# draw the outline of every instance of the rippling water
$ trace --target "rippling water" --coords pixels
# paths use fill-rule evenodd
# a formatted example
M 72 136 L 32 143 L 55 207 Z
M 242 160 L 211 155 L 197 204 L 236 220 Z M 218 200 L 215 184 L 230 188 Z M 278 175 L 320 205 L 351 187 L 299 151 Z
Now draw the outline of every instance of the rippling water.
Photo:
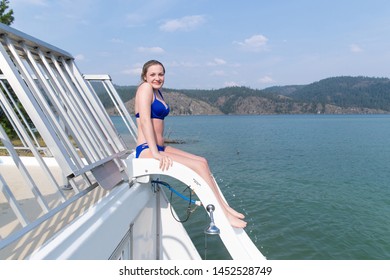
M 194 153 L 206 156 L 214 174 L 229 203 L 236 209 L 245 213 L 249 224 L 246 231 L 264 255 L 269 259 L 390 259 L 390 188 L 389 184 L 390 136 L 390 116 L 385 115 L 365 116 L 336 116 L 310 115 L 284 116 L 210 116 L 168 117 L 166 123 L 166 133 L 169 138 L 187 141 L 177 147 Z M 203 257 L 210 259 L 222 259 L 229 258 L 228 253 L 222 249 L 217 236 L 205 238 L 203 231 L 207 224 L 207 217 L 203 209 L 198 209 L 185 224 Z M 174 204 L 184 216 L 185 206 L 175 199 Z

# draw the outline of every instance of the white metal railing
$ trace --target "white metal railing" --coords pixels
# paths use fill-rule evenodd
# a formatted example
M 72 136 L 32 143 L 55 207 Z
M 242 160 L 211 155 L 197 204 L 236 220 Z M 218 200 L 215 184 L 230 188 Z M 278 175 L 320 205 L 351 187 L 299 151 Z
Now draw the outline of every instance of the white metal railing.
M 23 182 L 23 186 L 13 185 L 0 158 L 0 194 L 9 205 L 17 219 L 22 229 L 16 234 L 12 230 L 9 236 L 0 235 L 0 250 L 64 208 L 99 185 L 106 189 L 110 189 L 119 183 L 129 179 L 121 158 L 130 151 L 120 136 L 97 95 L 93 85 L 96 82 L 102 83 L 103 87 L 117 109 L 134 141 L 136 137 L 136 127 L 114 87 L 108 75 L 82 75 L 75 64 L 74 59 L 69 53 L 0 23 L 0 120 L 7 120 L 15 133 L 14 137 L 20 141 L 20 146 L 14 146 L 4 128 L 0 126 L 0 147 L 7 151 L 8 157 L 18 171 L 18 175 Z M 34 176 L 20 155 L 20 149 L 28 150 L 39 167 L 41 177 L 45 177 L 45 184 L 49 184 L 57 199 L 57 203 L 49 203 L 38 182 L 42 179 Z M 32 192 L 37 203 L 41 209 L 40 215 L 34 217 L 19 205 L 14 190 L 26 187 Z M 62 180 L 59 180 L 57 175 L 47 163 L 47 156 L 51 157 L 60 168 Z M 69 184 L 74 193 L 71 195 L 63 189 L 64 184 Z
M 131 117 L 129 113 L 112 83 L 109 75 L 82 75 L 87 82 L 93 92 L 97 95 L 92 84 L 94 82 L 101 83 L 106 92 L 110 98 L 114 107 L 118 113 L 121 117 L 128 131 L 135 141 L 137 137 L 137 128 Z

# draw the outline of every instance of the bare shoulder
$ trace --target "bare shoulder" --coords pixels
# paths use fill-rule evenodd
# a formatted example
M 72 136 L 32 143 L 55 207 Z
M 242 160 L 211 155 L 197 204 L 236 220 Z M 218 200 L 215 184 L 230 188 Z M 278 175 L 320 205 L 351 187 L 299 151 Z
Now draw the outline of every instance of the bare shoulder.
M 145 82 L 140 85 L 139 86 L 137 90 L 137 93 L 142 92 L 153 92 L 153 88 L 152 87 L 149 83 Z
M 153 96 L 153 89 L 151 85 L 147 83 L 142 83 L 138 88 L 136 92 L 135 101 L 137 111 L 138 109 L 138 105 L 143 104 L 149 104 L 152 102 Z
M 152 98 L 153 93 L 153 89 L 151 85 L 145 82 L 146 83 L 142 83 L 138 88 L 136 92 L 136 97 L 142 99 L 148 99 Z

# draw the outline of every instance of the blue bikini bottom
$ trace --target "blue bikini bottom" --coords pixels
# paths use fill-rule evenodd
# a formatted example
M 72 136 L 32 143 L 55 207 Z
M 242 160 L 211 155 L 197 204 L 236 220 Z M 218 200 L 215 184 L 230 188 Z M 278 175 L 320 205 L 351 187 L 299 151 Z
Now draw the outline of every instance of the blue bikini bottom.
M 148 144 L 146 143 L 145 143 L 138 145 L 136 148 L 136 153 L 135 157 L 138 158 L 139 158 L 140 155 L 142 151 L 149 148 Z M 157 146 L 158 151 L 164 151 L 166 147 L 158 145 Z

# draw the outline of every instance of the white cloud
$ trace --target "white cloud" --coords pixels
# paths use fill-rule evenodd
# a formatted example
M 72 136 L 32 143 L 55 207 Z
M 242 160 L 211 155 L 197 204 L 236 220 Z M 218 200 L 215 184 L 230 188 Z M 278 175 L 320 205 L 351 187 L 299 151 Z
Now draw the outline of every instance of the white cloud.
M 359 45 L 355 44 L 351 44 L 350 47 L 350 51 L 354 53 L 358 53 L 363 52 L 363 50 Z
M 202 65 L 198 63 L 182 61 L 174 61 L 168 64 L 171 67 L 179 67 L 194 68 L 201 67 Z
M 226 76 L 226 75 L 225 71 L 221 70 L 216 70 L 218 71 L 213 71 L 211 74 L 211 76 Z
M 85 56 L 82 54 L 78 54 L 75 56 L 75 60 L 80 61 L 85 59 Z
M 155 21 L 160 19 L 169 11 L 177 5 L 177 0 L 158 0 L 138 1 L 122 0 L 117 2 L 121 2 L 113 5 L 120 7 L 121 11 L 127 13 L 125 19 L 128 27 L 153 26 Z M 108 1 L 104 1 L 109 5 L 112 5 L 112 3 Z M 131 5 L 128 4 L 131 2 L 141 2 L 139 3 L 134 3 Z M 101 5 L 98 4 L 97 6 L 104 6 L 103 4 Z M 80 2 L 87 1 L 85 0 L 79 1 Z M 131 10 L 131 12 L 127 12 L 127 10 Z M 96 5 L 94 3 L 90 5 Z
M 252 51 L 263 51 L 267 49 L 267 47 L 268 37 L 267 39 L 264 35 L 258 34 L 260 35 L 254 35 L 251 37 L 246 39 L 242 42 L 235 42 L 245 50 Z
M 159 47 L 138 47 L 138 49 L 137 49 L 139 52 L 143 52 L 156 54 L 160 54 L 165 52 L 163 48 Z
M 263 84 L 268 84 L 276 82 L 269 76 L 263 76 L 265 77 L 261 77 L 259 80 L 259 82 Z
M 222 65 L 226 64 L 226 61 L 222 59 L 218 58 L 215 58 L 214 60 L 217 65 Z
M 160 26 L 160 30 L 168 32 L 181 31 L 190 31 L 202 25 L 206 21 L 205 16 L 201 15 L 195 15 L 193 16 L 187 16 L 177 19 L 169 20 Z
M 138 67 L 140 68 L 133 68 L 125 69 L 121 71 L 124 74 L 134 76 L 140 76 L 142 72 L 142 67 Z
M 224 85 L 226 87 L 236 87 L 241 86 L 237 83 L 232 81 L 230 82 L 225 82 Z
M 220 58 L 216 58 L 211 62 L 207 63 L 207 65 L 212 66 L 224 65 L 228 63 L 224 60 Z

